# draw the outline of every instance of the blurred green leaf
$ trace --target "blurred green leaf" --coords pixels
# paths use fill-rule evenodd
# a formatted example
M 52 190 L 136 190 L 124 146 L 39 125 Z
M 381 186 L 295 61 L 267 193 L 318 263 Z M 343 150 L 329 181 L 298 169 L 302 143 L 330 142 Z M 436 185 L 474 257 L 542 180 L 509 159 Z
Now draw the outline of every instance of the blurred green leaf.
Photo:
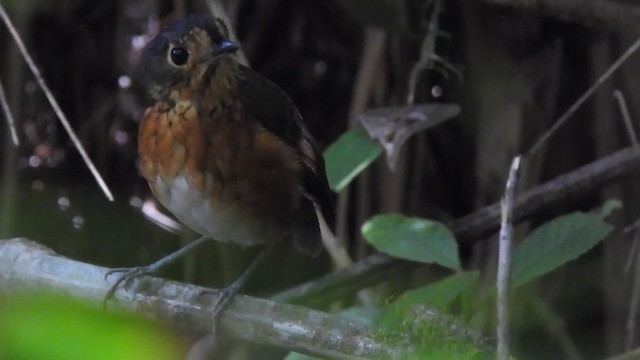
M 514 288 L 540 276 L 556 269 L 567 262 L 576 258 L 585 253 L 600 242 L 612 231 L 613 227 L 598 216 L 577 212 L 556 218 L 542 225 L 535 230 L 515 249 L 512 259 L 512 272 L 511 281 Z
M 181 359 L 184 354 L 171 334 L 159 325 L 131 316 L 109 314 L 98 308 L 94 308 L 78 302 L 40 294 L 3 299 L 0 303 L 0 351 L 2 359 L 23 360 L 31 359 L 46 360 L 138 360 L 142 359 L 169 360 Z
M 603 219 L 607 218 L 611 213 L 615 211 L 623 208 L 623 206 L 622 202 L 618 199 L 608 199 L 603 205 L 599 213 L 599 216 Z
M 285 360 L 321 360 L 321 359 L 298 353 L 294 352 L 290 352 L 284 359 Z
M 362 226 L 362 233 L 368 242 L 380 251 L 399 258 L 430 264 L 435 263 L 456 270 L 461 269 L 457 245 L 452 233 L 441 223 L 425 219 L 407 217 L 397 214 L 389 215 L 379 215 L 372 218 Z
M 447 306 L 461 294 L 465 291 L 470 290 L 475 283 L 479 276 L 479 271 L 474 271 L 451 275 L 432 284 L 420 288 L 406 291 L 392 304 L 396 306 L 405 307 L 417 304 L 423 304 L 432 307 L 442 309 Z
M 364 129 L 358 128 L 345 133 L 337 140 L 325 151 L 324 156 L 326 163 L 326 169 L 328 181 L 330 186 L 334 191 L 338 192 L 345 188 L 353 179 L 382 153 L 382 148 L 375 140 L 371 139 Z

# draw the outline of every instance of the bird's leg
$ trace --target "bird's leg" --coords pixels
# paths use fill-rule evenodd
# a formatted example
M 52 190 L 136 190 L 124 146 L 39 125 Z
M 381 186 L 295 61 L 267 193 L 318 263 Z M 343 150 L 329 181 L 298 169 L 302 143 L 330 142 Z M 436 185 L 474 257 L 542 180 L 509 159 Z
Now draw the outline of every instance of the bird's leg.
M 213 306 L 212 315 L 212 326 L 210 334 L 198 340 L 190 349 L 187 359 L 204 359 L 215 358 L 210 354 L 214 354 L 220 350 L 218 347 L 219 343 L 216 334 L 217 323 L 218 319 L 221 314 L 246 283 L 248 279 L 258 266 L 264 259 L 273 247 L 273 241 L 266 245 L 237 279 L 230 285 L 223 289 L 211 290 L 203 290 L 199 295 L 206 295 L 216 291 L 218 296 L 216 302 Z
M 218 298 L 213 308 L 212 315 L 212 333 L 215 335 L 218 318 L 227 306 L 231 303 L 234 298 L 246 283 L 248 279 L 253 273 L 259 264 L 264 260 L 266 256 L 274 246 L 275 242 L 274 240 L 265 246 L 244 271 L 233 283 L 223 289 L 219 289 L 219 293 Z
M 106 303 L 113 295 L 120 284 L 125 284 L 129 281 L 135 278 L 155 273 L 160 269 L 192 251 L 211 239 L 211 238 L 202 235 L 201 237 L 170 254 L 149 265 L 145 266 L 128 268 L 118 268 L 108 271 L 105 275 L 105 280 L 111 275 L 115 273 L 123 273 L 108 290 L 103 300 L 103 306 L 106 307 Z

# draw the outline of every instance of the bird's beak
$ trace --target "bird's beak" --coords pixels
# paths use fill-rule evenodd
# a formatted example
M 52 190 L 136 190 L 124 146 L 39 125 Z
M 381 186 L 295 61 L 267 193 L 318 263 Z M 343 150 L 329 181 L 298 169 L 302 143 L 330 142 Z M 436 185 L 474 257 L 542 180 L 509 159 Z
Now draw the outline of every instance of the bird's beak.
M 231 54 L 238 50 L 239 48 L 238 44 L 234 42 L 230 41 L 226 40 L 228 41 L 224 41 L 219 45 L 218 49 L 213 52 L 213 57 L 214 59 L 227 54 Z

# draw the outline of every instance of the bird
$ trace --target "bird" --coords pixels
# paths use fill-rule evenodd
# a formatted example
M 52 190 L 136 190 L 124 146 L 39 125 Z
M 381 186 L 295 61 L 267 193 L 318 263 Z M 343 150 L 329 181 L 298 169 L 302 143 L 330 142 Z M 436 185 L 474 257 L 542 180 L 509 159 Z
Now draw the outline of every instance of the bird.
M 132 268 L 115 269 L 106 274 L 122 273 L 109 290 L 106 298 L 110 297 L 119 285 L 133 278 L 157 272 L 162 267 L 210 240 L 230 242 L 244 246 L 265 244 L 265 248 L 238 279 L 226 289 L 225 302 L 219 302 L 214 312 L 218 313 L 238 291 L 272 244 L 282 241 L 293 241 L 298 249 L 306 255 L 317 256 L 323 248 L 317 212 L 330 224 L 333 220 L 332 194 L 327 181 L 324 159 L 315 140 L 308 130 L 298 109 L 281 88 L 259 73 L 239 62 L 237 55 L 240 46 L 230 39 L 228 30 L 223 21 L 210 14 L 198 14 L 188 16 L 164 28 L 146 46 L 142 54 L 138 72 L 140 83 L 151 101 L 140 120 L 138 138 L 139 167 L 156 199 L 182 223 L 202 236 L 196 240 L 150 265 Z

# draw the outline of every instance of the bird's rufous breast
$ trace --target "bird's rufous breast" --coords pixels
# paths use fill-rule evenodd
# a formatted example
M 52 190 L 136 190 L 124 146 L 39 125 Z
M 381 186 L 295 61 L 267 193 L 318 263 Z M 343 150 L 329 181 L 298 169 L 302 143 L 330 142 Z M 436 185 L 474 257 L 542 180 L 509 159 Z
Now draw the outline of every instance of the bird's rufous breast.
M 159 201 L 180 220 L 200 233 L 220 240 L 248 244 L 263 242 L 282 235 L 286 231 L 300 201 L 301 165 L 294 151 L 271 133 L 260 127 L 258 122 L 243 113 L 240 106 L 220 106 L 208 101 L 216 108 L 209 109 L 195 106 L 191 100 L 181 100 L 173 102 L 159 102 L 146 110 L 140 125 L 139 138 L 139 152 L 142 172 Z

